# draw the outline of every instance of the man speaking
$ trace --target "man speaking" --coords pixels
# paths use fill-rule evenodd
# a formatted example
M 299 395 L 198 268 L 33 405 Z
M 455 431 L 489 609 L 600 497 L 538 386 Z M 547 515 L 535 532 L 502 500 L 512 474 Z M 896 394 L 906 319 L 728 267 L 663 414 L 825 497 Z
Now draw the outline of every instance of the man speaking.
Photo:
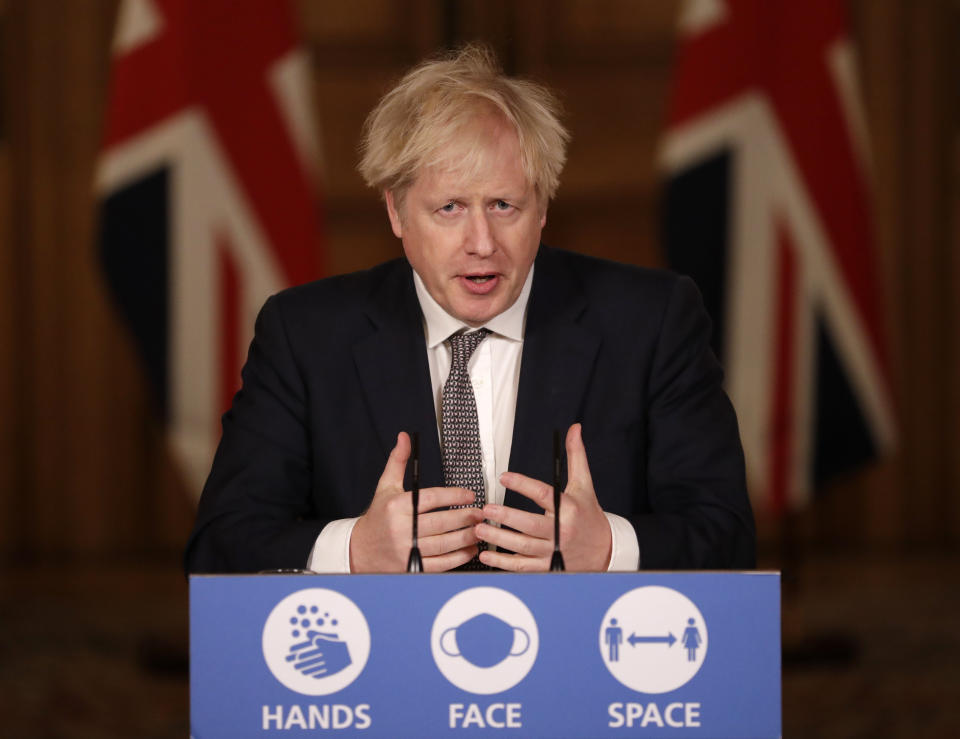
M 383 194 L 392 231 L 402 242 L 405 259 L 286 290 L 269 299 L 259 314 L 240 389 L 223 421 L 223 433 L 185 556 L 189 572 L 249 572 L 275 568 L 304 568 L 325 572 L 404 572 L 411 543 L 410 432 L 419 432 L 421 481 L 419 531 L 425 572 L 462 567 L 546 572 L 553 550 L 553 429 L 565 430 L 566 474 L 559 535 L 568 571 L 753 567 L 755 537 L 736 418 L 721 385 L 722 372 L 709 347 L 711 326 L 693 283 L 677 275 L 611 263 L 545 247 L 539 240 L 565 159 L 566 134 L 552 93 L 536 84 L 503 76 L 489 51 L 470 45 L 454 55 L 420 64 L 383 98 L 367 120 L 360 170 L 368 184 Z

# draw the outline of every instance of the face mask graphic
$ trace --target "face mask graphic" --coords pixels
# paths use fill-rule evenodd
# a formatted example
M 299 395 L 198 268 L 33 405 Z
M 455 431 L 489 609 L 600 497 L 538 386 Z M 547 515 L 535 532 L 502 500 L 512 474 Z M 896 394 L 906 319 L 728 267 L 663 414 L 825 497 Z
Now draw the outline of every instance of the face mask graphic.
M 457 626 L 446 629 L 440 638 L 440 647 L 445 654 L 454 657 L 461 656 L 473 665 L 480 667 L 491 667 L 501 662 L 509 656 L 521 656 L 530 646 L 530 636 L 521 628 L 512 626 L 501 619 L 486 613 L 480 613 Z M 515 647 L 516 641 L 520 644 Z

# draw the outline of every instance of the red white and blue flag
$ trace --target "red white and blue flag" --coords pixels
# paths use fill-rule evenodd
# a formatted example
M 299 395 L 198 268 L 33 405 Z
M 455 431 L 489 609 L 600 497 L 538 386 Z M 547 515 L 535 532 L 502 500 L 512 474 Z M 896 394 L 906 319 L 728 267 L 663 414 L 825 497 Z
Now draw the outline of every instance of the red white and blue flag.
M 219 419 L 239 385 L 239 374 L 257 312 L 267 296 L 289 285 L 315 278 L 319 271 L 319 206 L 315 174 L 316 151 L 308 61 L 298 42 L 289 3 L 271 0 L 124 0 L 120 7 L 114 43 L 104 145 L 97 172 L 101 233 L 101 256 L 108 283 L 133 332 L 161 407 L 173 450 L 189 489 L 198 495 L 207 474 L 220 431 Z
M 775 514 L 802 507 L 821 482 L 889 450 L 895 442 L 895 425 L 886 364 L 869 202 L 870 163 L 854 55 L 843 3 L 836 0 L 691 0 L 681 7 L 681 36 L 667 131 L 660 155 L 665 177 L 665 249 L 671 267 L 696 279 L 715 324 L 714 348 L 725 366 L 727 389 L 738 412 L 754 503 Z

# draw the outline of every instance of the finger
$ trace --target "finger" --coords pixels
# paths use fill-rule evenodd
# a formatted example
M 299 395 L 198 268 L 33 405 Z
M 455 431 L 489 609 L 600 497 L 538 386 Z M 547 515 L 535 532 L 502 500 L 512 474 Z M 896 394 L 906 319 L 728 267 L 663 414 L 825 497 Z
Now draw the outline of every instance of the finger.
M 582 438 L 582 425 L 578 423 L 572 425 L 568 430 L 565 443 L 568 462 L 568 482 L 577 482 L 577 487 L 593 489 L 592 479 L 585 447 Z
M 500 477 L 500 482 L 507 488 L 525 496 L 547 511 L 553 511 L 552 487 L 545 483 L 518 473 L 504 472 Z
M 427 488 L 420 491 L 418 511 L 422 513 L 439 508 L 473 504 L 476 498 L 475 493 L 467 489 L 460 488 L 436 487 L 434 488 Z
M 501 548 L 509 549 L 517 554 L 532 557 L 544 557 L 552 554 L 553 548 L 552 542 L 544 539 L 519 532 L 500 528 L 482 522 L 474 528 L 477 537 L 482 540 Z
M 478 539 L 474 527 L 469 527 L 458 530 L 432 536 L 420 538 L 418 545 L 423 556 L 436 556 L 477 545 Z
M 482 510 L 482 518 L 504 525 L 523 533 L 545 539 L 552 537 L 553 523 L 553 518 L 542 515 L 521 510 L 507 506 L 494 504 L 487 504 Z
M 467 563 L 478 554 L 478 550 L 477 546 L 474 545 L 441 555 L 423 558 L 424 572 L 441 572 L 448 571 Z
M 484 515 L 480 508 L 470 507 L 440 511 L 436 511 L 420 514 L 418 528 L 421 537 L 432 536 L 462 529 L 466 527 L 471 527 L 482 520 Z
M 397 442 L 389 456 L 377 486 L 377 490 L 386 487 L 403 489 L 403 479 L 411 448 L 410 439 L 407 433 L 401 431 L 397 437 Z
M 507 571 L 518 572 L 546 572 L 549 568 L 549 560 L 543 557 L 535 558 L 521 555 L 511 554 L 495 551 L 486 550 L 479 553 L 479 558 L 482 563 L 491 567 Z

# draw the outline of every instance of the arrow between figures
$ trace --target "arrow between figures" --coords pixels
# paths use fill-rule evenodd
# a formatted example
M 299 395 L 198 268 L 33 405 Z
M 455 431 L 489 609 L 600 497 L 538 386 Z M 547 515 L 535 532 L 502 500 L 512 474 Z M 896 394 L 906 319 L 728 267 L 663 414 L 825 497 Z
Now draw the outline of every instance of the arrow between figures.
M 672 633 L 670 633 L 666 636 L 638 636 L 632 633 L 627 640 L 633 646 L 642 643 L 664 643 L 671 647 L 675 643 L 676 639 Z

